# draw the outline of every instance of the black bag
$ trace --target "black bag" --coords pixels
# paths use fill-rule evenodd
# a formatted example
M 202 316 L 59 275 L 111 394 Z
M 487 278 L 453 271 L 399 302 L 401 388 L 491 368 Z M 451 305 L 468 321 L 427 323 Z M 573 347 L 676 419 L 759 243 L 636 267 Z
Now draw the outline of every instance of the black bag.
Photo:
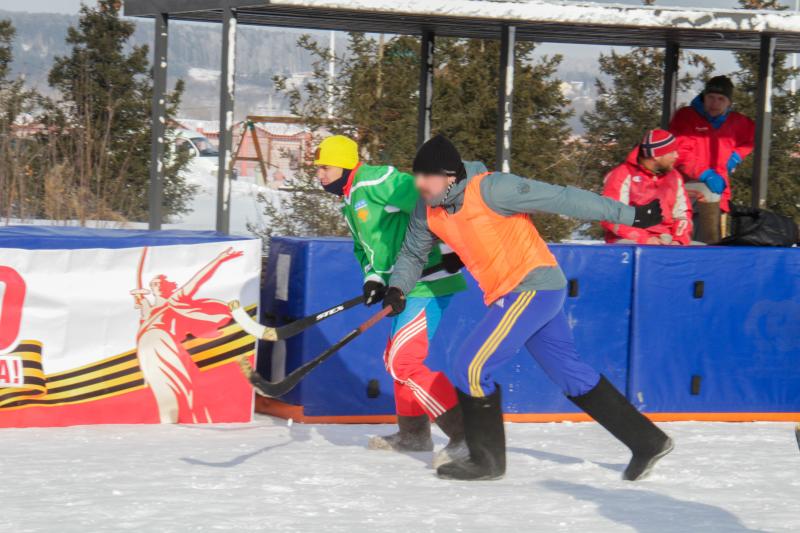
M 731 215 L 731 235 L 717 243 L 721 245 L 744 246 L 769 246 L 790 247 L 800 242 L 800 230 L 792 218 L 761 209 L 738 206 L 732 206 Z

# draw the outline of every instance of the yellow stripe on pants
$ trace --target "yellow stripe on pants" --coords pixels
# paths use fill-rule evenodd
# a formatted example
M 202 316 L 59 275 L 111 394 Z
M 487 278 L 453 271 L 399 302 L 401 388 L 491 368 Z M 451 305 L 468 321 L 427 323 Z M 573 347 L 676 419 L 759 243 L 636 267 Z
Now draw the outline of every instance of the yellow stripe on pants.
M 472 361 L 469 366 L 468 371 L 470 390 L 470 394 L 475 397 L 484 397 L 485 395 L 480 384 L 482 369 L 488 359 L 496 350 L 499 345 L 507 336 L 521 314 L 527 307 L 535 296 L 536 291 L 527 291 L 522 293 L 510 307 L 494 330 L 481 347 Z

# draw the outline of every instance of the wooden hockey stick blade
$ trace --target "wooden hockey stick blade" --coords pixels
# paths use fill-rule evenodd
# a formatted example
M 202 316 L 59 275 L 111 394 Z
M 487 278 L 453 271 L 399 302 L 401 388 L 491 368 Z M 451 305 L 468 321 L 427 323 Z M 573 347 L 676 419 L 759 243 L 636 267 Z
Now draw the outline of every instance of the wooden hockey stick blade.
M 264 378 L 252 367 L 246 357 L 240 357 L 238 361 L 243 373 L 253 386 L 256 392 L 260 395 L 273 398 L 283 396 L 294 388 L 305 376 L 347 344 L 392 312 L 390 307 L 386 307 L 371 317 L 357 328 L 351 331 L 336 343 L 316 357 L 296 369 L 280 381 L 270 382 Z
M 240 304 L 239 300 L 233 300 L 227 303 L 235 322 L 241 326 L 244 331 L 260 340 L 270 341 L 274 341 L 278 340 L 276 329 L 262 325 L 252 318 Z
M 331 308 L 298 320 L 286 325 L 278 327 L 270 327 L 259 323 L 242 308 L 238 300 L 228 301 L 228 306 L 235 321 L 249 334 L 261 340 L 274 341 L 285 339 L 298 334 L 308 328 L 343 311 L 351 308 L 364 302 L 364 296 L 358 296 Z

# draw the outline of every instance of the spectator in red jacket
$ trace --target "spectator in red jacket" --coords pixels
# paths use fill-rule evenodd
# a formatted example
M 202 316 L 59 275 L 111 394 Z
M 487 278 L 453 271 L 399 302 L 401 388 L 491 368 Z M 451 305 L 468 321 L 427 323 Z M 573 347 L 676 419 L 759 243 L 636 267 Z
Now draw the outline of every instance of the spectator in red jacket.
M 717 242 L 721 237 L 720 211 L 728 212 L 731 195 L 730 174 L 753 149 L 755 130 L 754 122 L 746 116 L 731 110 L 734 87 L 730 79 L 725 76 L 715 76 L 708 81 L 703 92 L 692 101 L 691 105 L 680 109 L 676 112 L 670 125 L 670 131 L 679 139 L 679 160 L 676 167 L 687 181 L 686 187 L 695 210 L 695 239 L 708 243 Z
M 605 233 L 606 243 L 630 243 L 660 245 L 687 245 L 691 243 L 692 225 L 691 209 L 681 175 L 673 168 L 678 158 L 678 147 L 675 137 L 665 130 L 657 129 L 647 132 L 641 144 L 636 146 L 630 153 L 626 161 L 614 169 L 606 176 L 603 195 L 626 204 L 634 206 L 643 206 L 655 200 L 659 200 L 663 214 L 662 223 L 648 228 L 640 228 L 607 222 L 602 223 Z

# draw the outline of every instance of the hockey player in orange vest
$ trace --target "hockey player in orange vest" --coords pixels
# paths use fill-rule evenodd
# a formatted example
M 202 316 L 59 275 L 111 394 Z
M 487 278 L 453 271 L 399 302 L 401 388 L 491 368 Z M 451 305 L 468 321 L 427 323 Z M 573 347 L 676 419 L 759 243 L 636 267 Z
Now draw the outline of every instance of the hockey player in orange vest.
M 563 308 L 566 278 L 531 220 L 530 214 L 537 211 L 560 214 L 588 220 L 599 220 L 645 228 L 663 221 L 658 201 L 637 208 L 575 188 L 556 186 L 501 172 L 486 172 L 484 168 L 468 173 L 455 146 L 441 135 L 422 145 L 414 161 L 415 184 L 421 197 L 411 220 L 383 302 L 397 314 L 405 308 L 405 295 L 414 287 L 437 237 L 453 249 L 479 283 L 488 311 L 460 348 L 451 377 L 458 389 L 459 401 L 462 407 L 469 457 L 457 459 L 436 469 L 441 478 L 470 480 L 499 478 L 505 474 L 505 446 L 500 387 L 496 385 L 491 374 L 524 346 L 553 381 L 580 407 L 632 450 L 633 456 L 622 477 L 630 481 L 645 477 L 658 459 L 673 450 L 672 440 L 645 417 L 613 385 L 579 358 Z

